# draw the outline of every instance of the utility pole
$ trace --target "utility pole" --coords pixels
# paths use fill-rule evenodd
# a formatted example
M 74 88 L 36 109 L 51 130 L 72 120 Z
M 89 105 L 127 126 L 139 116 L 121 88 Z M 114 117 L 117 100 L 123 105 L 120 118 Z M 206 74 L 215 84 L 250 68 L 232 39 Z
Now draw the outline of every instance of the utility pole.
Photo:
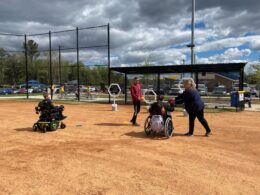
M 191 63 L 193 66 L 194 62 L 194 46 L 195 48 L 194 39 L 194 34 L 195 24 L 194 20 L 195 14 L 195 0 L 192 0 L 192 26 L 191 41 Z
M 195 0 L 192 0 L 192 13 L 191 28 L 191 43 L 186 46 L 189 47 L 191 50 L 191 65 L 195 64 L 194 63 L 194 46 L 195 48 L 194 38 L 195 22 L 194 20 L 195 16 Z M 191 74 L 191 77 L 193 77 L 193 74 Z

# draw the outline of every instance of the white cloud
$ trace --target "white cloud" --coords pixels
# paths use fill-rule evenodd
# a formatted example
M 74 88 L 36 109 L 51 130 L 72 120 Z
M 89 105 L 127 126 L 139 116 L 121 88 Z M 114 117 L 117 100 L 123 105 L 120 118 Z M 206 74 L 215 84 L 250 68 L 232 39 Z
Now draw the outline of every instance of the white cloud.
M 243 49 L 239 50 L 238 48 L 229 48 L 223 53 L 211 56 L 207 58 L 199 58 L 195 60 L 199 63 L 211 63 L 215 62 L 219 63 L 224 62 L 237 62 L 246 61 L 244 60 L 239 60 L 242 58 L 249 56 L 251 54 L 251 50 L 249 49 Z
M 256 48 L 260 47 L 260 35 L 256 35 L 252 36 L 239 37 L 235 38 L 233 37 L 229 38 L 225 38 L 217 40 L 209 41 L 206 42 L 201 45 L 197 46 L 196 49 L 198 52 L 202 52 L 214 50 L 220 50 L 226 48 L 234 47 L 238 47 L 242 45 L 249 44 L 249 47 L 250 45 L 252 49 L 256 49 Z
M 112 64 L 115 65 L 127 64 L 134 65 L 142 63 L 147 56 L 150 56 L 151 60 L 154 64 L 177 64 L 182 63 L 182 60 L 187 58 L 189 51 L 185 44 L 190 43 L 190 32 L 187 28 L 191 21 L 191 4 L 190 0 L 162 0 L 159 4 L 157 0 L 134 0 L 128 1 L 112 0 L 108 1 L 102 0 L 79 0 L 75 1 L 63 0 L 50 0 L 40 1 L 30 0 L 25 4 L 21 1 L 15 0 L 11 0 L 7 2 L 0 2 L 0 32 L 21 33 L 32 33 L 47 32 L 50 30 L 70 29 L 76 27 L 92 26 L 110 23 L 111 27 L 111 46 Z M 219 0 L 201 0 L 196 3 L 196 22 L 201 22 L 205 23 L 205 28 L 200 28 L 195 31 L 196 52 L 204 52 L 227 49 L 223 54 L 208 56 L 204 58 L 198 59 L 202 62 L 210 62 L 214 60 L 225 61 L 239 60 L 253 52 L 258 52 L 260 47 L 260 27 L 260 14 L 257 9 L 260 5 L 260 1 L 256 0 L 237 0 L 234 4 L 234 1 Z M 106 35 L 104 30 L 101 32 L 96 31 L 92 33 L 81 34 L 80 41 L 80 45 L 99 43 L 106 40 Z M 67 45 L 75 45 L 75 34 L 70 34 L 66 36 L 53 37 L 54 42 L 52 47 L 57 47 L 58 44 Z M 0 35 L 0 46 L 13 50 L 22 45 L 23 39 L 3 39 Z M 94 50 L 89 52 L 92 56 L 81 53 L 81 58 L 86 59 L 101 58 L 100 61 L 104 58 L 103 50 Z M 35 38 L 41 47 L 47 47 L 48 39 Z M 247 48 L 239 51 L 238 47 L 246 45 Z M 243 36 L 249 32 L 257 35 L 251 36 Z M 171 48 L 174 46 L 179 48 Z

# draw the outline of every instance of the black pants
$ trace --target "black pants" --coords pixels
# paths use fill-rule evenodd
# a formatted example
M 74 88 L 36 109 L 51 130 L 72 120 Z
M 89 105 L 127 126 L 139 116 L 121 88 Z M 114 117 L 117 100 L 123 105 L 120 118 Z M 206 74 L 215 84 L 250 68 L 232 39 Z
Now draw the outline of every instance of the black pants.
M 134 101 L 133 104 L 134 108 L 134 112 L 133 116 L 131 120 L 131 121 L 134 125 L 136 122 L 137 116 L 140 111 L 140 101 Z
M 210 129 L 208 124 L 205 118 L 204 117 L 204 109 L 202 109 L 202 110 L 196 113 L 189 113 L 189 134 L 193 134 L 194 130 L 194 125 L 196 117 L 198 118 L 198 119 L 205 129 L 207 133 L 212 131 L 210 130 L 212 129 Z

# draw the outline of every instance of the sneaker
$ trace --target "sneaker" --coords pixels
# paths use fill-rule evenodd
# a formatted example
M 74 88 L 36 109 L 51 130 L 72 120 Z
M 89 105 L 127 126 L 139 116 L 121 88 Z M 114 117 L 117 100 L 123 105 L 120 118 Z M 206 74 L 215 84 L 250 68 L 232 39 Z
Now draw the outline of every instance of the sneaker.
M 183 135 L 188 136 L 192 136 L 194 135 L 190 133 L 186 133 Z
M 208 132 L 204 135 L 207 137 L 209 137 L 209 135 L 213 134 L 210 132 Z

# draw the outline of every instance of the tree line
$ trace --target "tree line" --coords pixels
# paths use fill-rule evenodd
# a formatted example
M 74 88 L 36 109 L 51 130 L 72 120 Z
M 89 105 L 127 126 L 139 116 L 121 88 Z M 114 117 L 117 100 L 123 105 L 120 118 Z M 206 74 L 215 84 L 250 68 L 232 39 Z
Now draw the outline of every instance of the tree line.
M 16 86 L 25 83 L 26 79 L 25 62 L 25 52 L 13 52 L 11 53 L 0 47 L 0 87 L 7 86 Z M 37 43 L 33 40 L 28 40 L 27 45 L 28 76 L 28 80 L 36 80 L 42 83 L 46 84 L 50 84 L 49 57 L 49 52 L 45 52 L 40 55 Z M 77 64 L 78 63 L 63 59 L 61 61 L 61 75 L 59 72 L 59 61 L 58 52 L 54 51 L 52 53 L 52 79 L 54 84 L 59 84 L 61 77 L 61 83 L 67 83 L 68 81 L 77 80 Z M 108 82 L 108 71 L 107 66 L 98 66 L 90 67 L 86 65 L 82 62 L 79 62 L 79 66 L 80 70 L 79 72 L 80 84 L 87 85 L 106 85 Z M 245 82 L 252 84 L 260 84 L 260 64 L 256 64 L 251 66 L 255 70 L 254 73 L 249 74 L 245 74 Z M 124 79 L 122 75 L 111 71 L 111 82 L 122 83 Z M 151 66 L 149 59 L 145 59 L 143 66 Z M 151 80 L 150 76 L 145 75 L 143 80 Z M 25 44 L 23 44 L 23 48 L 25 48 Z
M 245 77 L 245 82 L 249 83 L 250 84 L 260 84 L 260 64 L 255 64 L 250 66 L 254 69 L 254 72 L 249 74 L 246 74 Z
M 25 83 L 26 79 L 25 60 L 25 52 L 15 53 L 16 52 L 11 53 L 0 47 L 0 86 L 16 86 L 20 84 Z M 38 48 L 38 44 L 33 40 L 28 40 L 27 45 L 28 78 L 30 80 L 36 80 L 44 84 L 50 84 L 49 56 L 49 52 L 44 52 L 41 56 Z M 59 84 L 61 77 L 61 83 L 63 84 L 73 80 L 77 80 L 77 64 L 78 63 L 63 59 L 61 61 L 61 75 L 59 69 L 59 61 L 58 52 L 52 51 L 52 79 L 54 84 Z M 94 66 L 90 67 L 86 65 L 82 62 L 79 62 L 79 72 L 80 84 L 87 85 L 98 85 L 103 84 L 103 85 L 108 83 L 108 70 L 107 66 L 99 65 Z M 111 81 L 116 82 L 121 82 L 124 80 L 122 75 L 111 72 Z M 23 49 L 25 46 L 23 43 Z

